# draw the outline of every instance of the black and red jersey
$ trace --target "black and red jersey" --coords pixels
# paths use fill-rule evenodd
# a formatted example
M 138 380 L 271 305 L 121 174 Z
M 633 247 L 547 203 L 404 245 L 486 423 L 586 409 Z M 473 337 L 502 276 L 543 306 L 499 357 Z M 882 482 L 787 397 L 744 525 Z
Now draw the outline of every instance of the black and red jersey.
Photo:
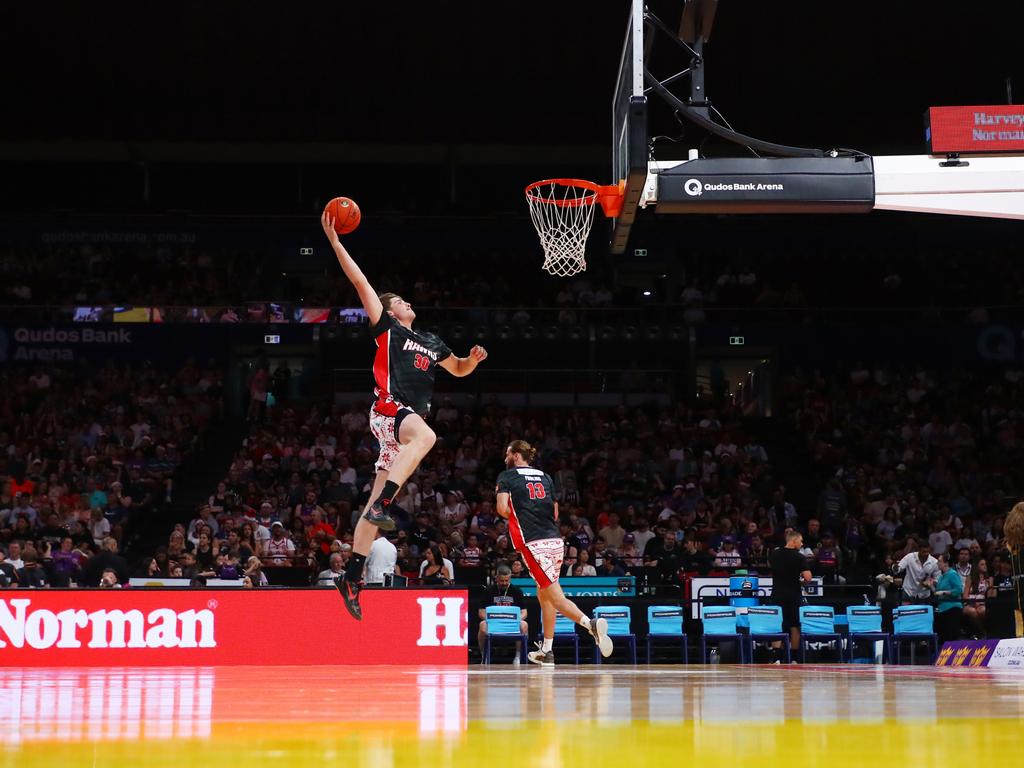
M 407 406 L 420 415 L 426 415 L 429 410 L 434 388 L 435 370 L 437 364 L 451 355 L 452 351 L 440 338 L 430 332 L 418 332 L 404 327 L 392 316 L 385 312 L 371 331 L 377 347 L 373 368 L 377 401 L 374 407 L 379 413 L 390 416 L 395 415 L 400 407 Z
M 516 467 L 502 472 L 497 478 L 497 492 L 510 494 L 511 513 L 509 519 L 509 530 L 514 544 L 519 540 L 525 542 L 562 537 L 555 515 L 554 486 L 551 477 L 542 471 L 532 467 Z

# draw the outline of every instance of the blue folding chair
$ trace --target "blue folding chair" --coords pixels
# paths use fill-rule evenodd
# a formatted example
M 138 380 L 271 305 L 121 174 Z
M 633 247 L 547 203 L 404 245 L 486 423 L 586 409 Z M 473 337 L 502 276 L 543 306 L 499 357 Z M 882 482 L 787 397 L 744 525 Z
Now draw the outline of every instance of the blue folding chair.
M 575 657 L 574 664 L 579 665 L 579 635 L 576 629 L 576 624 L 571 620 L 560 613 L 556 613 L 554 632 L 553 644 L 573 644 Z M 542 631 L 538 639 L 543 640 L 543 633 Z
M 910 665 L 915 664 L 915 647 L 918 641 L 927 641 L 931 654 L 928 664 L 933 663 L 938 653 L 938 637 L 934 630 L 934 608 L 930 605 L 907 605 L 895 607 L 893 612 L 895 655 L 896 664 L 901 664 L 902 647 L 904 643 L 910 643 Z
M 782 607 L 774 605 L 748 607 L 749 633 L 746 639 L 748 650 L 748 660 L 753 663 L 755 644 L 760 643 L 769 643 L 781 641 L 785 650 L 785 659 L 787 663 L 791 661 L 791 644 L 788 632 L 783 631 L 782 622 Z
M 801 631 L 800 644 L 800 655 L 801 663 L 806 663 L 806 652 L 811 642 L 831 643 L 837 652 L 840 663 L 844 661 L 841 643 L 841 634 L 835 630 L 835 618 L 833 606 L 812 606 L 806 605 L 799 608 L 800 627 Z
M 485 648 L 483 654 L 483 661 L 486 665 L 491 663 L 492 644 L 496 641 L 520 643 L 520 658 L 523 663 L 528 662 L 526 657 L 528 640 L 527 635 L 521 632 L 520 621 L 520 608 L 513 606 L 488 606 L 485 610 L 485 619 L 487 628 Z
M 701 615 L 703 630 L 700 642 L 701 662 L 707 664 L 707 641 L 715 641 L 719 644 L 723 641 L 735 641 L 738 649 L 739 663 L 744 663 L 744 646 L 743 637 L 737 630 L 737 608 L 730 606 L 711 606 L 701 605 Z
M 629 643 L 633 665 L 637 664 L 637 656 L 636 637 L 631 628 L 631 609 L 627 606 L 600 606 L 594 609 L 594 619 L 603 618 L 607 621 L 608 636 L 613 639 L 613 643 L 620 638 L 625 640 Z M 595 643 L 594 658 L 596 664 L 602 664 L 602 657 L 599 649 Z
M 883 652 L 883 662 L 892 663 L 891 637 L 889 633 L 882 631 L 882 611 L 878 606 L 864 606 L 851 606 L 847 608 L 847 615 L 849 634 L 849 661 L 853 662 L 856 645 L 860 641 L 882 642 Z
M 646 639 L 647 663 L 651 664 L 652 640 L 659 639 L 670 639 L 681 645 L 682 655 L 682 663 L 687 664 L 688 660 L 687 638 L 683 630 L 683 609 L 678 606 L 648 606 L 647 614 L 649 631 Z

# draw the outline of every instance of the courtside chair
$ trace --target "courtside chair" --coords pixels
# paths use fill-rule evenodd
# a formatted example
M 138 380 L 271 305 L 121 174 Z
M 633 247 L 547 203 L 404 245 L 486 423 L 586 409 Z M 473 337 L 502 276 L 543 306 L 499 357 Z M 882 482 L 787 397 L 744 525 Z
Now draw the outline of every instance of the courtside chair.
M 593 618 L 606 618 L 608 634 L 614 643 L 622 638 L 629 644 L 633 665 L 637 664 L 637 656 L 636 637 L 631 628 L 631 610 L 629 606 L 597 606 L 594 611 Z M 595 663 L 600 664 L 604 661 L 600 653 L 600 650 L 595 643 L 594 655 Z
M 830 606 L 814 606 L 807 605 L 799 607 L 800 633 L 800 663 L 806 663 L 806 652 L 811 642 L 830 643 L 837 653 L 839 662 L 845 661 L 841 643 L 842 635 L 835 630 L 835 621 L 834 608 Z
M 499 641 L 504 642 L 521 642 L 520 655 L 522 664 L 527 662 L 527 653 L 528 635 L 521 633 L 520 620 L 520 609 L 515 606 L 488 606 L 485 610 L 485 619 L 487 627 L 487 633 L 483 660 L 486 665 L 491 663 L 492 644 Z
M 860 641 L 882 642 L 883 652 L 883 662 L 892 664 L 892 656 L 891 637 L 889 633 L 882 631 L 882 614 L 880 606 L 851 606 L 847 608 L 849 661 L 853 662 L 856 645 Z
M 784 631 L 782 625 L 782 607 L 775 605 L 765 605 L 763 606 L 752 606 L 747 609 L 747 615 L 749 622 L 749 633 L 746 638 L 748 649 L 748 659 L 752 664 L 754 656 L 755 645 L 759 643 L 769 644 L 777 641 L 781 641 L 785 650 L 785 662 L 790 663 L 792 652 L 789 633 Z
M 579 635 L 576 629 L 576 624 L 571 620 L 560 613 L 556 613 L 554 632 L 553 645 L 572 643 L 574 651 L 574 664 L 579 665 Z M 543 630 L 540 634 L 539 639 L 543 642 Z
M 688 664 L 687 636 L 683 631 L 683 609 L 679 606 L 649 606 L 647 611 L 648 625 L 649 631 L 646 639 L 647 663 L 651 664 L 652 640 L 670 640 L 681 647 L 682 664 Z
M 915 664 L 915 647 L 917 642 L 924 641 L 928 643 L 931 654 L 928 664 L 933 663 L 938 653 L 938 637 L 934 630 L 934 608 L 930 605 L 907 605 L 894 608 L 893 613 L 895 656 L 895 664 L 901 664 L 902 647 L 904 643 L 910 643 L 910 664 Z
M 701 663 L 708 664 L 708 642 L 712 641 L 719 645 L 724 641 L 732 641 L 736 643 L 739 663 L 744 663 L 744 646 L 743 637 L 737 630 L 737 608 L 730 606 L 713 606 L 701 605 L 701 615 L 703 630 L 700 642 Z

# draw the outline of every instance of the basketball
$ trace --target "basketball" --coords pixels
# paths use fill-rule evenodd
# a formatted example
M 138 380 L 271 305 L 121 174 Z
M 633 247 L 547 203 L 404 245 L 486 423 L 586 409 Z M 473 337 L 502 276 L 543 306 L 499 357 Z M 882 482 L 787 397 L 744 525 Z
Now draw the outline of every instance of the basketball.
M 327 205 L 324 211 L 334 217 L 334 229 L 339 234 L 348 234 L 355 230 L 359 225 L 361 218 L 361 213 L 357 204 L 348 197 L 335 197 Z

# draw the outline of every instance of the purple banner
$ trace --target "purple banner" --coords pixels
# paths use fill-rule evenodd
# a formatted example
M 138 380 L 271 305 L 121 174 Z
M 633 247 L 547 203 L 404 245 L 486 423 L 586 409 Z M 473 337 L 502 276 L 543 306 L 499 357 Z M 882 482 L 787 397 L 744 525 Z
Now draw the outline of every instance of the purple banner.
M 935 666 L 952 667 L 987 667 L 1000 641 L 997 639 L 969 640 L 945 642 L 935 662 Z

